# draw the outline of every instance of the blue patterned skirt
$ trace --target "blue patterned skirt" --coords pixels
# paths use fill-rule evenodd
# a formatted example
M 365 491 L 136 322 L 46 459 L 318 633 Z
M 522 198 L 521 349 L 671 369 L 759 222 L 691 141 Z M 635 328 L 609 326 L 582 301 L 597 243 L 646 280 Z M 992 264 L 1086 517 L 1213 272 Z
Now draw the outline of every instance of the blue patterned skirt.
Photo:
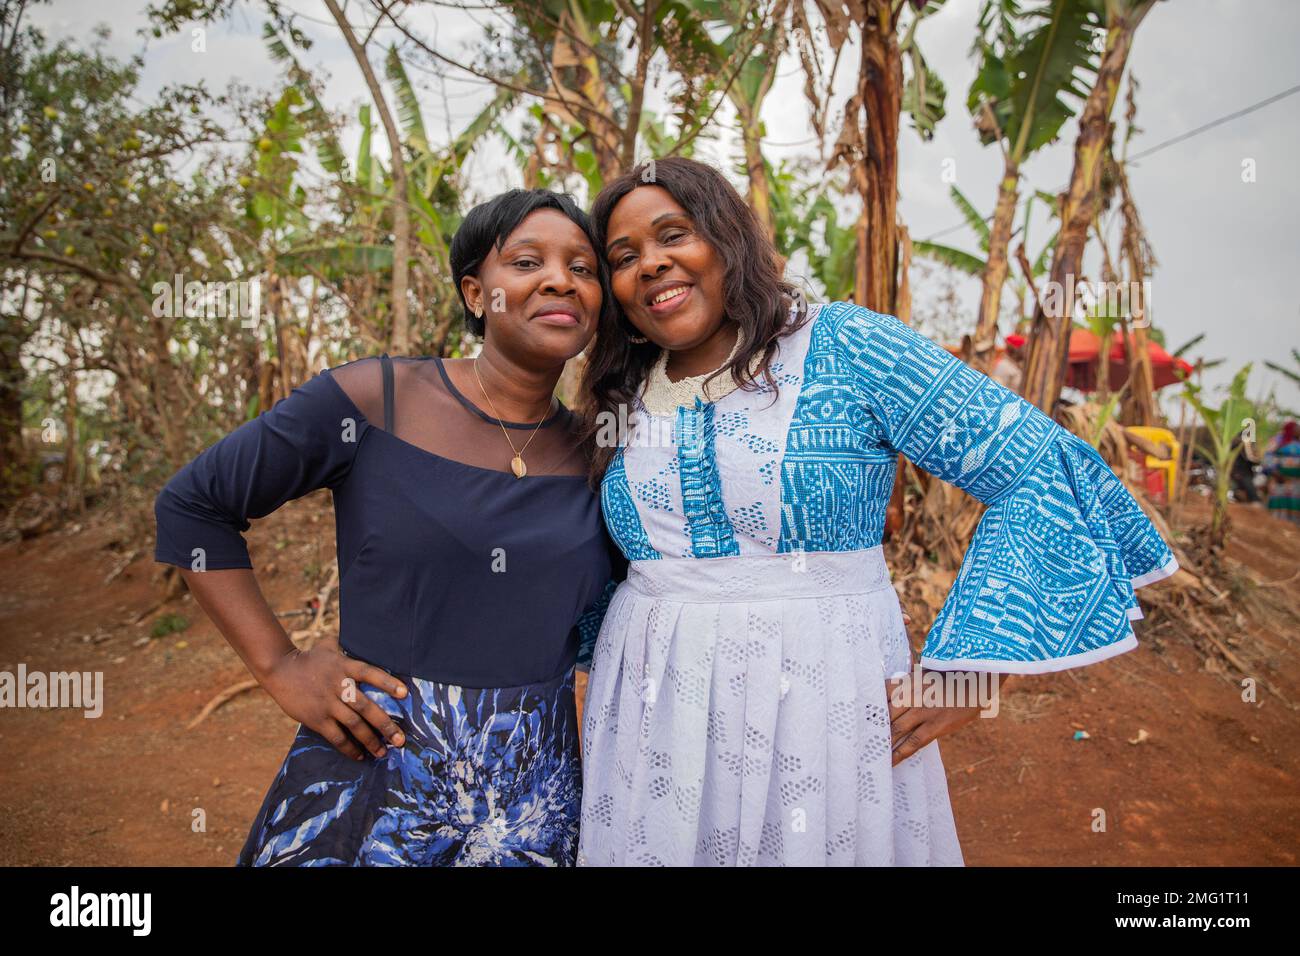
M 403 747 L 389 746 L 382 760 L 367 753 L 361 762 L 344 756 L 315 731 L 301 727 L 253 825 L 237 866 L 436 866 L 459 865 L 518 866 L 570 866 L 575 864 L 581 800 L 581 784 L 573 670 L 548 682 L 508 688 L 476 689 L 396 675 L 409 690 L 400 700 L 366 683 L 358 686 L 395 720 L 407 738 Z

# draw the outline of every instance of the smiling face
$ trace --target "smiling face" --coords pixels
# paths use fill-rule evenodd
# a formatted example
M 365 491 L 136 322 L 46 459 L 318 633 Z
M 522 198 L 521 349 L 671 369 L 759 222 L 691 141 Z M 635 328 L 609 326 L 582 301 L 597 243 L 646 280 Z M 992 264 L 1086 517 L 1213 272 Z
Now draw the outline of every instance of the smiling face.
M 613 294 L 634 327 L 660 347 L 674 352 L 696 350 L 720 333 L 724 317 L 723 282 L 725 266 L 711 243 L 700 233 L 684 208 L 663 187 L 647 185 L 633 189 L 616 204 L 608 219 L 606 255 L 610 268 Z
M 478 276 L 465 276 L 460 286 L 470 309 L 480 309 L 485 319 L 487 341 L 521 359 L 533 357 L 541 364 L 560 364 L 582 351 L 595 333 L 603 298 L 595 252 L 583 230 L 559 210 L 546 208 L 531 212 L 507 237 L 499 250 L 494 244 L 478 269 Z

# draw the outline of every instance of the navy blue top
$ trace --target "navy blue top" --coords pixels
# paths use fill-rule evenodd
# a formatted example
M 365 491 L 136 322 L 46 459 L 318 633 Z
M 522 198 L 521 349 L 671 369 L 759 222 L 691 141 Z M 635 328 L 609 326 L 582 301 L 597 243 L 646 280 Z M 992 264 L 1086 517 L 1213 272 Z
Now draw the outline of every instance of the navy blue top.
M 288 500 L 321 488 L 331 488 L 335 508 L 339 573 L 340 645 L 347 653 L 398 674 L 471 687 L 510 687 L 557 678 L 576 662 L 581 636 L 592 642 L 610 592 L 612 548 L 601 518 L 599 503 L 582 474 L 532 474 L 518 480 L 511 472 L 469 464 L 434 453 L 372 423 L 335 378 L 336 369 L 319 373 L 259 417 L 244 424 L 183 467 L 156 497 L 157 561 L 192 568 L 200 550 L 207 570 L 253 567 L 241 532 Z M 437 359 L 435 377 L 421 360 L 405 360 L 426 382 L 441 379 L 467 420 L 478 415 L 489 429 L 472 442 L 508 463 L 511 454 L 499 425 L 457 392 Z M 574 431 L 577 416 L 561 405 L 542 431 Z M 391 430 L 393 402 L 391 376 L 385 387 L 385 419 Z M 426 409 L 434 404 L 422 396 L 402 407 Z M 522 446 L 530 432 L 511 431 L 516 446 Z M 462 413 L 439 406 L 440 422 Z

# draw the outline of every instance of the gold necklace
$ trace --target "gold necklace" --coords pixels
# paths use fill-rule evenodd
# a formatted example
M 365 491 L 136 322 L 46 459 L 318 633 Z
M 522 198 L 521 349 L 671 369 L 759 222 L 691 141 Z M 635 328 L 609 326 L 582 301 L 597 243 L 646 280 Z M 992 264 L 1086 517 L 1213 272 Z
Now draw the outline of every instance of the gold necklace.
M 517 479 L 523 478 L 528 472 L 522 455 L 537 433 L 541 425 L 550 415 L 550 409 L 554 404 L 554 396 L 546 414 L 536 425 L 533 432 L 522 448 L 516 449 L 495 406 L 483 385 L 477 366 L 477 355 L 473 361 L 473 366 L 480 389 L 497 419 L 505 437 L 514 454 L 511 463 L 511 468 Z

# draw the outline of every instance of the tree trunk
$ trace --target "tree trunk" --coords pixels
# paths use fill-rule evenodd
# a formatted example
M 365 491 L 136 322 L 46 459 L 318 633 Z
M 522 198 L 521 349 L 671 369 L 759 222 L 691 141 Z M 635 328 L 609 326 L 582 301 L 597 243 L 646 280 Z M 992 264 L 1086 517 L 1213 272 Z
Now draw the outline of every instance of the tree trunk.
M 977 324 L 974 337 L 974 365 L 982 371 L 987 371 L 996 343 L 997 326 L 1000 309 L 1000 298 L 1009 270 L 1008 250 L 1018 199 L 1019 170 L 1014 160 L 1008 157 L 999 189 L 989 240 L 989 248 L 982 280 L 983 284 Z
M 737 108 L 749 186 L 748 199 L 750 205 L 770 239 L 775 240 L 775 227 L 771 205 L 771 190 L 761 149 L 758 121 L 749 108 L 737 104 Z
M 84 482 L 84 473 L 79 426 L 76 366 L 78 362 L 75 334 L 71 327 L 66 327 L 64 347 L 66 362 L 64 369 L 64 430 L 65 434 L 64 453 L 63 494 L 68 508 L 80 514 L 85 511 Z
M 854 302 L 893 315 L 897 290 L 897 148 L 903 88 L 903 72 L 894 19 L 887 0 L 870 0 L 862 26 L 862 43 L 858 91 L 863 115 L 864 161 L 853 170 L 853 180 L 864 204 L 858 225 L 858 254 L 855 272 Z
M 911 259 L 911 240 L 907 227 L 900 224 L 898 230 L 900 245 L 899 289 L 897 294 L 894 315 L 904 323 L 910 325 L 911 309 L 910 284 L 908 278 Z M 890 499 L 887 505 L 885 519 L 885 534 L 891 538 L 901 530 L 904 524 L 904 506 L 906 479 L 905 458 L 900 455 L 897 462 L 893 486 Z
M 26 340 L 27 328 L 26 316 L 27 286 L 15 313 L 5 315 L 0 323 L 0 504 L 6 502 L 22 486 L 26 459 L 25 448 L 22 435 L 22 397 L 26 376 L 20 360 L 22 347 Z
M 363 47 L 357 39 L 336 0 L 325 0 L 325 4 L 341 31 L 361 71 L 384 128 L 392 157 L 391 164 L 394 193 L 393 212 L 393 228 L 394 232 L 389 349 L 393 354 L 404 355 L 410 352 L 408 294 L 411 233 L 406 169 L 401 139 L 379 82 Z
M 1114 13 L 1108 23 L 1107 41 L 1095 82 L 1080 117 L 1071 180 L 1060 207 L 1061 226 L 1050 275 L 1052 284 L 1062 292 L 1060 314 L 1046 315 L 1041 302 L 1034 315 L 1023 393 L 1026 398 L 1050 415 L 1054 410 L 1064 382 L 1072 317 L 1070 307 L 1082 268 L 1083 253 L 1096 205 L 1103 156 L 1111 134 L 1110 118 L 1136 28 L 1154 0 L 1149 0 L 1133 10 Z
M 1116 170 L 1122 197 L 1121 209 L 1124 219 L 1124 254 L 1127 261 L 1131 295 L 1128 300 L 1128 310 L 1133 332 L 1129 371 L 1129 393 L 1132 411 L 1131 420 L 1137 424 L 1147 426 L 1156 424 L 1157 419 L 1153 370 L 1150 357 L 1148 330 L 1150 326 L 1149 306 L 1144 297 L 1144 283 L 1151 271 L 1151 260 L 1134 200 L 1130 191 L 1125 170 L 1121 167 Z
M 780 28 L 788 5 L 784 0 L 775 5 L 771 13 L 773 28 L 767 35 L 763 45 L 764 69 L 761 81 L 749 100 L 738 84 L 733 84 L 728 95 L 737 112 L 737 121 L 740 127 L 749 187 L 749 202 L 771 239 L 775 240 L 775 224 L 772 217 L 771 188 L 761 147 L 761 109 L 774 81 L 779 60 L 784 48 L 784 34 Z
M 1149 340 L 1146 326 L 1136 321 L 1133 326 L 1132 341 L 1132 361 L 1129 378 L 1130 387 L 1129 392 L 1132 404 L 1132 418 L 1135 424 L 1147 426 L 1155 425 L 1157 418 L 1155 408 L 1153 377 L 1149 349 Z
M 290 391 L 289 376 L 289 365 L 287 358 L 281 306 L 282 302 L 282 292 L 279 276 L 272 272 L 269 278 L 270 290 L 268 307 L 272 318 L 276 349 L 276 367 L 279 373 L 275 391 L 277 400 L 287 397 Z

